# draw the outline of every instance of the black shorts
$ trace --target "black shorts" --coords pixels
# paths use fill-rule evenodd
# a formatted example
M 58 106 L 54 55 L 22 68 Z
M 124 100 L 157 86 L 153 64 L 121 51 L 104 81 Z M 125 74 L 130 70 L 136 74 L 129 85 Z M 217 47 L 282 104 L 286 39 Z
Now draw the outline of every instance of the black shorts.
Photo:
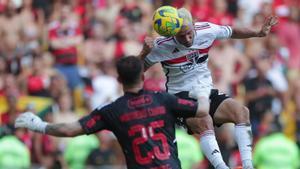
M 211 89 L 210 96 L 209 95 L 210 104 L 209 113 L 212 118 L 212 120 L 217 109 L 222 102 L 228 98 L 230 97 L 225 94 L 221 93 L 219 93 L 218 89 Z M 189 97 L 189 93 L 188 91 L 185 91 L 177 93 L 175 95 L 180 98 L 185 99 L 196 101 L 196 99 Z M 214 125 L 218 127 L 222 125 L 223 124 L 216 124 L 213 119 Z

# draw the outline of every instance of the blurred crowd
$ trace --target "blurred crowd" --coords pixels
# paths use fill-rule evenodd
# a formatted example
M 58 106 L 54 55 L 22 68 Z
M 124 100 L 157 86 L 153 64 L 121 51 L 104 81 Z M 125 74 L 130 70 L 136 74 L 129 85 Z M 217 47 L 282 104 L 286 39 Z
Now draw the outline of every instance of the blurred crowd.
M 0 168 L 68 168 L 72 169 L 95 168 L 124 168 L 125 161 L 116 139 L 109 131 L 103 131 L 96 135 L 84 136 L 73 138 L 56 138 L 31 132 L 23 129 L 14 129 L 13 124 L 17 115 L 25 111 L 35 112 L 48 122 L 73 122 L 93 109 L 108 103 L 123 94 L 116 79 L 114 64 L 117 59 L 130 55 L 137 55 L 141 49 L 145 36 L 157 36 L 153 31 L 151 24 L 153 10 L 162 5 L 172 5 L 178 7 L 184 7 L 191 11 L 195 21 L 206 21 L 222 25 L 228 25 L 250 29 L 259 29 L 266 16 L 277 15 L 280 21 L 268 37 L 243 40 L 233 40 L 217 41 L 211 49 L 209 62 L 213 77 L 215 87 L 244 103 L 249 108 L 254 138 L 254 161 L 256 165 L 272 169 L 281 165 L 289 165 L 294 169 L 299 169 L 300 125 L 300 0 L 294 0 L 46 0 L 0 0 L 0 141 Z M 179 147 L 179 154 L 183 164 L 183 169 L 204 169 L 210 167 L 204 158 L 196 138 L 190 136 L 178 129 L 178 140 L 183 140 Z M 217 136 L 225 161 L 234 167 L 241 164 L 238 151 L 232 136 L 233 127 L 229 124 L 216 129 Z M 157 64 L 146 72 L 145 89 L 160 91 L 165 90 L 165 79 L 160 65 Z

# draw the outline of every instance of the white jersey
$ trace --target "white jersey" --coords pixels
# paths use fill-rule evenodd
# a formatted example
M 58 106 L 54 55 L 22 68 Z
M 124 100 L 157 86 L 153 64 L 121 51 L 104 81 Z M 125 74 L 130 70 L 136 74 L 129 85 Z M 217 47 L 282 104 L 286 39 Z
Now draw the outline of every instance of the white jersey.
M 206 22 L 196 22 L 195 25 L 195 35 L 193 43 L 191 47 L 186 47 L 182 45 L 173 37 L 165 38 L 167 37 L 159 37 L 155 40 L 153 50 L 146 56 L 145 61 L 146 66 L 150 66 L 158 62 L 161 62 L 163 68 L 167 79 L 166 86 L 167 91 L 173 94 L 184 91 L 190 91 L 190 97 L 196 98 L 200 95 L 203 96 L 208 97 L 213 86 L 211 74 L 208 68 L 208 52 L 213 43 L 217 39 L 222 39 L 231 37 L 232 33 L 231 27 L 227 26 L 221 26 Z

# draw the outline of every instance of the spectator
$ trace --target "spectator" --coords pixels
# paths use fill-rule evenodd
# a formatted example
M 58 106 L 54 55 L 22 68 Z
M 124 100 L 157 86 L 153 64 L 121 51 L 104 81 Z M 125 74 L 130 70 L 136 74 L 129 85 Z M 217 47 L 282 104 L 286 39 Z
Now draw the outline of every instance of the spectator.
M 254 163 L 257 168 L 276 169 L 298 169 L 300 165 L 299 160 L 299 150 L 296 144 L 287 138 L 284 134 L 280 133 L 280 130 L 270 128 L 268 129 L 273 130 L 271 134 L 263 138 L 257 142 L 254 153 Z
M 16 136 L 12 135 L 8 135 L 3 137 L 0 139 L 0 168 L 5 168 L 7 169 L 12 168 L 17 169 L 26 168 L 30 168 L 30 154 L 28 149 Z
M 100 144 L 100 147 L 97 148 L 92 150 L 88 156 L 87 159 L 87 165 L 90 166 L 95 166 L 100 167 L 104 169 L 108 169 L 117 163 L 116 153 L 114 150 L 113 144 L 116 139 L 114 135 L 111 132 L 107 131 L 101 131 L 97 136 L 99 140 Z
M 232 87 L 237 84 L 241 82 L 245 76 L 250 66 L 249 60 L 247 59 L 245 55 L 244 55 L 236 49 L 235 49 L 231 43 L 227 41 L 220 41 L 220 42 L 217 46 L 212 48 L 210 52 L 210 64 L 212 64 L 214 76 L 214 81 L 217 88 L 222 92 L 234 95 L 235 93 Z M 226 64 L 222 64 L 226 61 Z
M 36 56 L 33 61 L 32 70 L 30 73 L 23 82 L 27 83 L 26 84 L 27 92 L 29 95 L 36 96 L 49 96 L 49 92 L 50 78 L 46 73 L 46 70 L 43 63 L 43 58 L 39 57 L 41 56 Z
M 221 25 L 232 25 L 233 23 L 233 17 L 229 14 L 227 10 L 228 6 L 226 0 L 213 0 L 213 9 L 211 15 L 208 16 L 208 22 L 210 22 Z
M 81 86 L 82 84 L 77 65 L 78 55 L 77 46 L 81 44 L 83 39 L 81 31 L 79 26 L 79 22 L 77 17 L 72 11 L 70 5 L 66 4 L 63 4 L 60 9 L 58 18 L 49 24 L 49 35 L 50 47 L 51 51 L 55 58 L 55 67 L 64 75 L 67 80 L 69 87 L 72 91 Z
M 86 160 L 88 156 L 92 150 L 99 147 L 99 142 L 96 136 L 94 135 L 91 135 L 87 136 L 79 136 L 71 139 L 66 148 L 64 155 L 64 159 L 66 162 L 68 167 L 74 169 L 83 169 L 85 168 Z
M 192 136 L 187 134 L 183 129 L 176 129 L 176 137 L 178 149 L 178 155 L 181 162 L 181 165 L 182 169 L 196 169 L 200 164 L 204 157 L 200 150 L 200 146 L 196 139 Z
M 271 83 L 266 77 L 267 72 L 270 67 L 268 60 L 267 55 L 263 55 L 253 61 L 256 66 L 254 69 L 250 70 L 250 74 L 248 78 L 246 78 L 244 83 L 245 85 L 246 93 L 245 100 L 249 109 L 250 113 L 250 118 L 253 129 L 253 133 L 256 137 L 258 133 L 258 127 L 260 123 L 260 121 L 263 117 L 266 112 L 271 110 L 272 103 L 275 93 L 275 92 Z
M 18 100 L 18 96 L 16 96 L 12 94 L 7 94 L 9 95 L 6 95 L 7 107 L 9 109 L 5 112 L 1 114 L 1 121 L 2 125 L 4 125 L 13 126 L 15 119 L 21 112 L 17 105 Z
M 300 39 L 297 37 L 300 37 L 300 30 L 299 32 L 300 27 L 298 22 L 300 17 L 300 13 L 298 8 L 294 6 L 290 6 L 292 7 L 289 7 L 289 14 L 288 19 L 287 21 L 282 23 L 278 26 L 277 33 L 278 36 L 283 45 L 287 47 L 289 50 L 290 56 L 288 60 L 288 67 L 293 70 L 299 70 L 300 64 L 300 47 L 299 49 L 300 43 Z
M 95 64 L 91 64 L 91 84 L 93 91 L 93 92 L 90 98 L 90 103 L 92 108 L 101 107 L 115 100 L 120 94 L 119 85 L 115 75 L 114 74 L 115 72 L 114 67 L 111 62 L 103 62 L 99 65 L 102 65 L 102 70 L 99 70 L 98 66 Z

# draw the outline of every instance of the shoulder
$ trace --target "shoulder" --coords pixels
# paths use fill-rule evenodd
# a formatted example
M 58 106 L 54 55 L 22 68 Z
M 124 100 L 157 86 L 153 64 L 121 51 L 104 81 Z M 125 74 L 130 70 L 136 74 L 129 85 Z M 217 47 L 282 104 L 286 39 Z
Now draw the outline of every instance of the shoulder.
M 195 30 L 203 30 L 211 28 L 211 23 L 207 22 L 197 22 L 194 24 Z
M 118 108 L 122 101 L 123 100 L 121 96 L 120 98 L 119 98 L 113 102 L 105 105 L 102 105 L 96 108 L 96 111 L 100 112 L 102 114 L 111 113 L 109 112 L 114 112 L 115 108 Z
M 223 26 L 215 24 L 214 23 L 206 22 L 197 22 L 194 24 L 195 30 L 198 32 L 196 33 L 201 32 L 213 33 L 215 32 L 220 28 Z
M 163 49 L 167 49 L 171 46 L 175 46 L 173 45 L 176 44 L 174 37 L 159 37 L 155 39 L 154 42 L 154 47 L 156 48 Z
M 149 54 L 147 55 L 146 59 L 148 59 L 152 61 L 153 62 L 158 62 L 162 61 L 167 60 L 174 57 L 172 54 L 173 49 L 174 51 L 174 46 L 176 46 L 177 45 L 175 41 L 174 37 L 159 37 L 155 39 L 153 43 L 154 43 L 154 46 Z

